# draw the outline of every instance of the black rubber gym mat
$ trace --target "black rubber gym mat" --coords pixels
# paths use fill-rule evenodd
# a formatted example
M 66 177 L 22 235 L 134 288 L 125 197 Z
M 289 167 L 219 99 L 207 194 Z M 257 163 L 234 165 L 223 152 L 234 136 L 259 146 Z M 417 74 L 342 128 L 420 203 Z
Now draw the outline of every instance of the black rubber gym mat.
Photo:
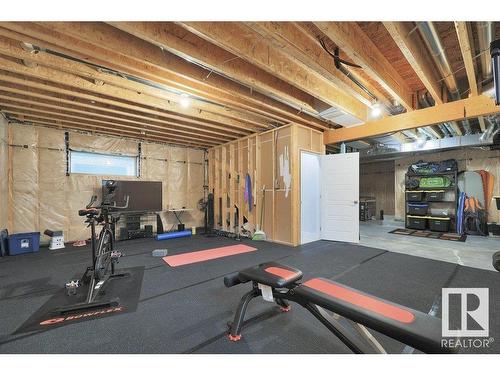
M 123 313 L 133 312 L 137 309 L 142 283 L 144 272 L 144 267 L 135 267 L 124 269 L 118 269 L 117 272 L 124 275 L 120 277 L 107 282 L 105 290 L 105 294 L 97 298 L 96 302 L 107 300 L 117 300 L 118 306 L 105 307 L 79 312 L 61 315 L 56 313 L 57 310 L 78 303 L 84 302 L 88 288 L 80 287 L 76 295 L 68 296 L 66 292 L 65 288 L 61 288 L 20 327 L 13 333 L 16 334 L 47 330 L 65 325 L 82 322 L 88 320 L 102 318 Z M 79 277 L 75 275 L 75 280 Z

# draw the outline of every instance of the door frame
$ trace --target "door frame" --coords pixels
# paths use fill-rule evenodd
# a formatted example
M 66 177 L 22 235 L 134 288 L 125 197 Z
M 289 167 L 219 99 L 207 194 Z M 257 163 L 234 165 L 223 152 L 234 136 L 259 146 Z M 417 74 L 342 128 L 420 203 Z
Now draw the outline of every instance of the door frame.
M 321 152 L 313 151 L 305 149 L 300 148 L 298 149 L 299 155 L 299 159 L 298 163 L 299 169 L 299 177 L 298 175 L 299 181 L 299 207 L 300 217 L 297 225 L 299 236 L 299 245 L 303 244 L 302 243 L 302 162 L 301 164 L 302 158 L 302 153 L 312 154 L 320 157 L 325 154 Z M 321 212 L 319 212 L 319 221 L 321 226 Z M 320 179 L 320 189 L 321 187 L 321 177 Z M 320 200 L 321 198 L 321 190 L 320 192 Z M 321 203 L 320 205 L 320 211 L 321 209 Z M 321 237 L 321 231 L 319 236 Z M 317 240 L 322 240 L 320 238 Z

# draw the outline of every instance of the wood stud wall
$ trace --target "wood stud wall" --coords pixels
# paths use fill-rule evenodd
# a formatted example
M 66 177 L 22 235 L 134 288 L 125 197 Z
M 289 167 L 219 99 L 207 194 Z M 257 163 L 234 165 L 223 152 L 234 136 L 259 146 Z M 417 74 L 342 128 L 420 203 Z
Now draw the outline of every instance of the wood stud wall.
M 264 208 L 262 228 L 265 232 L 268 240 L 294 246 L 300 244 L 300 170 L 299 156 L 301 150 L 324 154 L 322 133 L 313 129 L 296 124 L 291 124 L 276 129 L 244 138 L 209 149 L 208 153 L 209 163 L 209 191 L 214 194 L 215 229 L 236 233 L 243 223 L 245 218 L 253 229 L 259 227 L 261 210 Z M 283 179 L 280 175 L 279 162 L 281 154 L 285 158 L 285 149 L 288 149 L 290 172 L 292 179 L 291 185 L 287 195 Z M 248 172 L 252 181 L 253 204 L 250 210 L 244 199 L 245 177 Z M 262 201 L 262 191 L 265 186 L 265 203 L 263 208 Z

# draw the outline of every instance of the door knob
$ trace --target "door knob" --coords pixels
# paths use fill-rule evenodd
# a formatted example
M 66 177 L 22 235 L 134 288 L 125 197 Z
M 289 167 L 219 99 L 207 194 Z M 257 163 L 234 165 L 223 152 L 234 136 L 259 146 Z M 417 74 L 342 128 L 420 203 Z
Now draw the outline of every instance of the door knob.
M 356 200 L 353 201 L 354 204 L 358 204 L 358 201 Z

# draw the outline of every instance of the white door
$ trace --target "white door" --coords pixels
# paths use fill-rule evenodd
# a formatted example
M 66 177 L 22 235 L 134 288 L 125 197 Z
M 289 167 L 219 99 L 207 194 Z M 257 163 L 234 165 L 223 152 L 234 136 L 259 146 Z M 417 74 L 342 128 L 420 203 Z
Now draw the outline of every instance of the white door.
M 301 187 L 301 234 L 300 243 L 303 244 L 315 241 L 320 240 L 320 196 L 321 192 L 320 183 L 320 155 L 301 151 L 300 175 Z
M 321 155 L 321 239 L 356 243 L 359 243 L 359 153 L 344 153 L 346 154 Z

